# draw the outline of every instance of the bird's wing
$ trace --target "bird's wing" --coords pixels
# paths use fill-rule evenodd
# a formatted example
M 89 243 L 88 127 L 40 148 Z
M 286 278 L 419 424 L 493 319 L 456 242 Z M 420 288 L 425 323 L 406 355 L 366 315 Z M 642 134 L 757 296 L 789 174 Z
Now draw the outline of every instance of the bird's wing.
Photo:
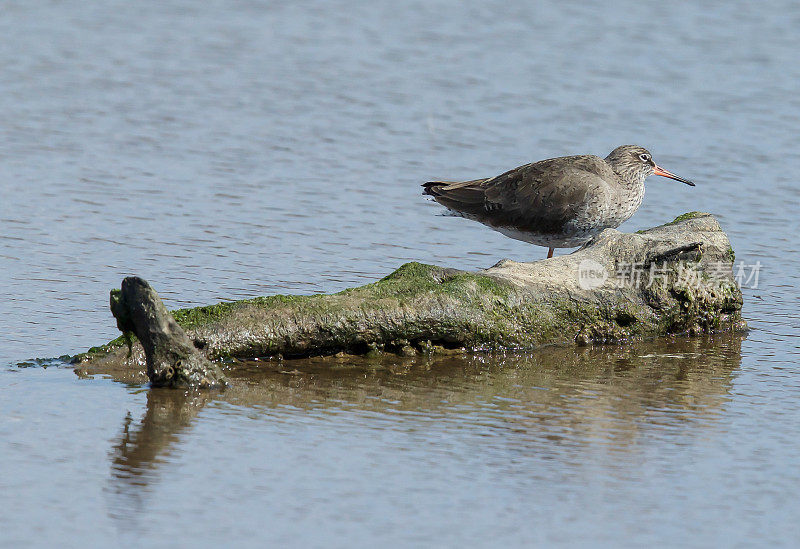
M 549 234 L 561 232 L 566 224 L 584 214 L 587 207 L 593 207 L 601 216 L 613 192 L 604 178 L 615 177 L 608 166 L 600 157 L 584 155 L 550 159 L 524 165 L 492 178 L 460 182 L 436 181 L 424 183 L 424 193 L 433 196 L 436 201 L 457 213 L 494 227 L 511 227 L 532 233 Z
M 610 188 L 602 176 L 601 167 L 593 158 L 578 157 L 574 161 L 566 162 L 561 159 L 548 160 L 522 166 L 484 182 L 484 208 L 487 216 L 484 222 L 494 226 L 508 226 L 535 233 L 551 234 L 560 232 L 568 222 L 581 216 L 590 204 L 601 209 L 606 202 Z

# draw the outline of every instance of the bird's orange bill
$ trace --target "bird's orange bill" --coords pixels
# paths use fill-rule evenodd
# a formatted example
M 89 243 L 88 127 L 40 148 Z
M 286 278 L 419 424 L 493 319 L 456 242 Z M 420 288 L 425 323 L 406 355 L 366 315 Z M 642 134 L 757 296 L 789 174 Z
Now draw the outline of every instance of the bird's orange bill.
M 656 165 L 655 164 L 653 173 L 656 175 L 665 177 L 673 179 L 684 183 L 690 186 L 695 186 L 694 183 L 678 176 Z

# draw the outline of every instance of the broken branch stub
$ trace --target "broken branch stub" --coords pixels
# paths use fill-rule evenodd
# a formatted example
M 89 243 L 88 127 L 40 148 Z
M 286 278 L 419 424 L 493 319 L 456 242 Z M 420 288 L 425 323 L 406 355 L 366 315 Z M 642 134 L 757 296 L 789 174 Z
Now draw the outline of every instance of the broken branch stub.
M 110 298 L 110 308 L 117 321 L 118 328 L 125 333 L 133 333 L 141 343 L 146 359 L 147 373 L 152 385 L 180 388 L 196 387 L 203 388 L 221 387 L 225 385 L 226 379 L 218 364 L 212 362 L 198 350 L 183 329 L 166 309 L 158 295 L 145 280 L 138 277 L 127 277 L 122 282 L 120 290 L 112 290 Z

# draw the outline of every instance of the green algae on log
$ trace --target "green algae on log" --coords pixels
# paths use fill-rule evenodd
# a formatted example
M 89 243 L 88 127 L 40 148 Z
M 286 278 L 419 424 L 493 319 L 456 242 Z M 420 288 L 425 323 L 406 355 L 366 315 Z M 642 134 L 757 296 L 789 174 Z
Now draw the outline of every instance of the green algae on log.
M 590 243 L 571 254 L 527 264 L 504 260 L 487 270 L 468 272 L 410 262 L 377 282 L 329 295 L 297 296 L 273 296 L 176 311 L 172 314 L 198 349 L 208 358 L 299 357 L 344 353 L 365 355 L 389 352 L 404 355 L 447 349 L 484 350 L 526 349 L 549 344 L 583 344 L 615 342 L 674 334 L 694 334 L 747 329 L 741 315 L 742 295 L 732 275 L 732 255 L 729 240 L 713 216 L 697 212 L 682 215 L 671 223 L 629 235 L 609 228 Z M 130 353 L 121 338 L 78 357 L 78 361 L 126 362 L 140 366 L 145 364 L 141 345 L 135 341 Z

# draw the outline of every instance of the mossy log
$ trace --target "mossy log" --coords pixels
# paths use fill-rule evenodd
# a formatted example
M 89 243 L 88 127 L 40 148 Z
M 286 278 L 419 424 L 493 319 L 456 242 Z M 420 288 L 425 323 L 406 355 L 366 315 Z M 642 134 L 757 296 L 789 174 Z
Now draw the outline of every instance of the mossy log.
M 509 350 L 556 344 L 585 344 L 615 342 L 673 334 L 694 334 L 747 329 L 741 315 L 742 295 L 732 275 L 733 249 L 714 216 L 702 213 L 685 214 L 671 223 L 629 235 L 609 228 L 587 245 L 571 254 L 529 263 L 504 260 L 487 270 L 468 272 L 411 262 L 375 283 L 329 295 L 297 296 L 273 296 L 176 311 L 174 317 L 200 352 L 208 358 L 301 357 L 343 353 L 364 355 L 386 352 L 407 355 L 453 349 L 476 350 Z M 143 349 L 136 341 L 130 351 L 120 339 L 78 357 L 81 361 L 144 363 Z

